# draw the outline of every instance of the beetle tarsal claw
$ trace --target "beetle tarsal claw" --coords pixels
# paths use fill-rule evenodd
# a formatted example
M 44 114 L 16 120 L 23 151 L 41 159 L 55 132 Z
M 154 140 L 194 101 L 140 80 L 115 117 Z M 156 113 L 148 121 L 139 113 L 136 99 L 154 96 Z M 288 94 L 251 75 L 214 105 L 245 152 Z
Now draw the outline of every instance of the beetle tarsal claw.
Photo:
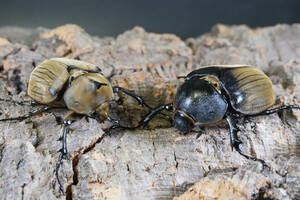
M 57 153 L 60 153 L 62 156 L 64 154 L 64 150 L 62 148 L 58 150 Z
M 68 152 L 67 152 L 62 148 L 60 149 L 56 152 L 61 153 L 61 157 L 64 159 L 69 157 Z
M 239 138 L 235 138 L 234 141 L 235 146 L 238 146 L 243 143 Z
M 239 145 L 243 143 L 240 139 L 233 139 L 233 141 L 231 143 L 231 148 L 233 152 L 233 148 L 234 149 L 238 151 L 240 151 Z

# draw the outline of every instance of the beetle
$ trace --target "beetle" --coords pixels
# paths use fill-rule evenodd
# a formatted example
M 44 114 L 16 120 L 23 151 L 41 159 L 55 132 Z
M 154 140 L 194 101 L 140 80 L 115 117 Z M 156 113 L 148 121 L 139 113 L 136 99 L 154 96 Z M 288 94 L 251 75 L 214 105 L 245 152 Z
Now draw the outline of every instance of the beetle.
M 118 121 L 112 119 L 109 115 L 109 106 L 111 102 L 115 100 L 114 93 L 122 92 L 136 99 L 138 103 L 149 108 L 152 108 L 146 104 L 141 97 L 138 96 L 133 92 L 124 88 L 116 86 L 112 86 L 102 73 L 100 68 L 96 65 L 82 61 L 65 58 L 51 58 L 53 59 L 46 60 L 34 68 L 30 76 L 27 93 L 33 100 L 32 105 L 46 105 L 46 107 L 29 113 L 25 115 L 17 117 L 2 119 L 0 121 L 9 121 L 14 120 L 21 121 L 35 115 L 55 109 L 65 109 L 70 110 L 63 120 L 63 125 L 60 134 L 60 139 L 62 142 L 62 147 L 60 151 L 60 157 L 56 169 L 56 177 L 58 181 L 60 190 L 64 193 L 63 187 L 59 179 L 58 174 L 59 169 L 62 163 L 62 160 L 66 158 L 68 154 L 67 149 L 66 139 L 69 127 L 73 121 L 72 119 L 73 115 L 83 115 L 97 120 L 101 122 L 108 120 L 114 123 L 118 123 Z M 23 105 L 25 101 L 15 101 L 7 99 L 0 99 L 2 101 L 11 102 Z
M 160 105 L 150 110 L 142 119 L 135 128 L 144 126 L 157 114 L 164 110 L 173 112 L 174 125 L 180 134 L 185 134 L 191 131 L 196 127 L 215 124 L 225 119 L 229 127 L 230 142 L 232 150 L 235 149 L 241 155 L 248 159 L 261 162 L 264 168 L 268 167 L 264 160 L 244 154 L 238 146 L 242 143 L 238 136 L 237 119 L 243 116 L 249 116 L 268 115 L 286 109 L 300 109 L 300 106 L 292 105 L 284 105 L 273 109 L 269 109 L 275 102 L 271 79 L 261 71 L 251 66 L 243 65 L 216 65 L 214 66 L 206 66 L 191 72 L 186 76 L 178 78 L 184 78 L 183 84 L 177 89 L 174 102 L 172 103 Z M 111 128 L 115 128 L 134 129 L 131 127 L 124 127 L 116 125 Z

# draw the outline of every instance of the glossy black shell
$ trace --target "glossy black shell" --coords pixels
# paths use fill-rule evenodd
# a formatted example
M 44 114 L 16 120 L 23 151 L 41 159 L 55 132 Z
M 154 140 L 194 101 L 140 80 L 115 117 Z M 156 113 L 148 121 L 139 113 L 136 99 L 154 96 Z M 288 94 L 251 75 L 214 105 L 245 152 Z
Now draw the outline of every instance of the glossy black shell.
M 174 104 L 176 110 L 184 113 L 190 116 L 195 122 L 195 123 L 199 125 L 212 124 L 222 120 L 227 110 L 228 105 L 225 99 L 221 95 L 214 87 L 212 84 L 205 80 L 197 77 L 185 81 L 178 89 L 176 95 Z
M 253 67 L 249 66 L 212 66 L 204 67 L 194 71 L 187 75 L 186 81 L 193 80 L 197 78 L 206 77 L 212 77 L 217 80 L 223 90 L 225 90 L 226 95 L 229 99 L 231 106 L 238 112 L 246 115 L 250 115 L 257 114 L 271 107 L 274 103 L 274 95 L 271 82 L 269 78 L 264 73 L 257 69 Z

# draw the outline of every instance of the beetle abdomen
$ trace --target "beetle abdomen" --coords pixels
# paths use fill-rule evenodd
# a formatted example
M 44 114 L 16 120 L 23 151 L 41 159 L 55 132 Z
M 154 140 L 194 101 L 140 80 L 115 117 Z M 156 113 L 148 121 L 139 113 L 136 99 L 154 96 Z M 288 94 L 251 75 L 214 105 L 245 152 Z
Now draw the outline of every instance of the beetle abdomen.
M 54 101 L 56 99 L 59 92 L 62 88 L 69 77 L 69 74 L 67 70 L 67 65 L 61 62 L 60 62 L 53 60 L 46 60 L 36 67 L 31 74 L 28 87 L 28 95 L 32 98 L 40 103 L 47 104 Z
M 224 85 L 230 98 L 231 104 L 234 109 L 244 114 L 249 114 L 247 115 L 255 114 L 259 113 L 265 110 L 274 104 L 275 100 L 274 99 L 274 95 L 271 82 L 269 78 L 262 72 L 252 67 L 241 67 L 237 68 L 234 68 L 226 73 L 232 73 L 232 81 L 226 81 Z

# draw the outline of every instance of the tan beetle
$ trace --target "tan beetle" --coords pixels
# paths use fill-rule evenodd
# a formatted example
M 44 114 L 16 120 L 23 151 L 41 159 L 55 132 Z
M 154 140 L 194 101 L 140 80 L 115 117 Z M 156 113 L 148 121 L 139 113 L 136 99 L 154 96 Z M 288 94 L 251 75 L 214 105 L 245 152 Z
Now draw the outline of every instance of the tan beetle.
M 49 104 L 56 100 L 59 95 L 62 95 L 66 107 L 70 110 L 70 114 L 75 113 L 91 116 L 96 112 L 99 112 L 100 118 L 102 120 L 106 119 L 109 113 L 108 106 L 110 101 L 114 99 L 113 89 L 110 83 L 103 75 L 97 66 L 86 62 L 64 58 L 53 58 L 43 62 L 34 69 L 31 74 L 28 87 L 28 95 L 36 101 L 42 104 Z
M 48 105 L 41 109 L 19 117 L 0 119 L 0 121 L 18 120 L 18 122 L 38 114 L 54 109 L 58 109 L 65 108 L 69 110 L 68 114 L 64 117 L 63 126 L 60 133 L 60 139 L 62 142 L 62 146 L 60 158 L 56 168 L 56 175 L 59 185 L 60 190 L 64 193 L 63 187 L 58 177 L 58 172 L 63 160 L 67 157 L 67 152 L 66 137 L 72 122 L 71 117 L 74 114 L 84 115 L 95 119 L 101 122 L 105 120 L 108 120 L 114 123 L 119 123 L 109 117 L 109 105 L 114 99 L 114 93 L 121 92 L 133 97 L 141 104 L 151 109 L 142 99 L 131 91 L 117 86 L 113 87 L 101 72 L 101 69 L 97 66 L 93 64 L 77 60 L 65 58 L 52 58 L 41 63 L 31 73 L 28 86 L 28 95 L 39 105 Z M 0 99 L 2 101 L 24 104 L 24 101 L 17 101 L 5 99 Z M 64 106 L 56 106 L 56 102 L 61 102 Z

